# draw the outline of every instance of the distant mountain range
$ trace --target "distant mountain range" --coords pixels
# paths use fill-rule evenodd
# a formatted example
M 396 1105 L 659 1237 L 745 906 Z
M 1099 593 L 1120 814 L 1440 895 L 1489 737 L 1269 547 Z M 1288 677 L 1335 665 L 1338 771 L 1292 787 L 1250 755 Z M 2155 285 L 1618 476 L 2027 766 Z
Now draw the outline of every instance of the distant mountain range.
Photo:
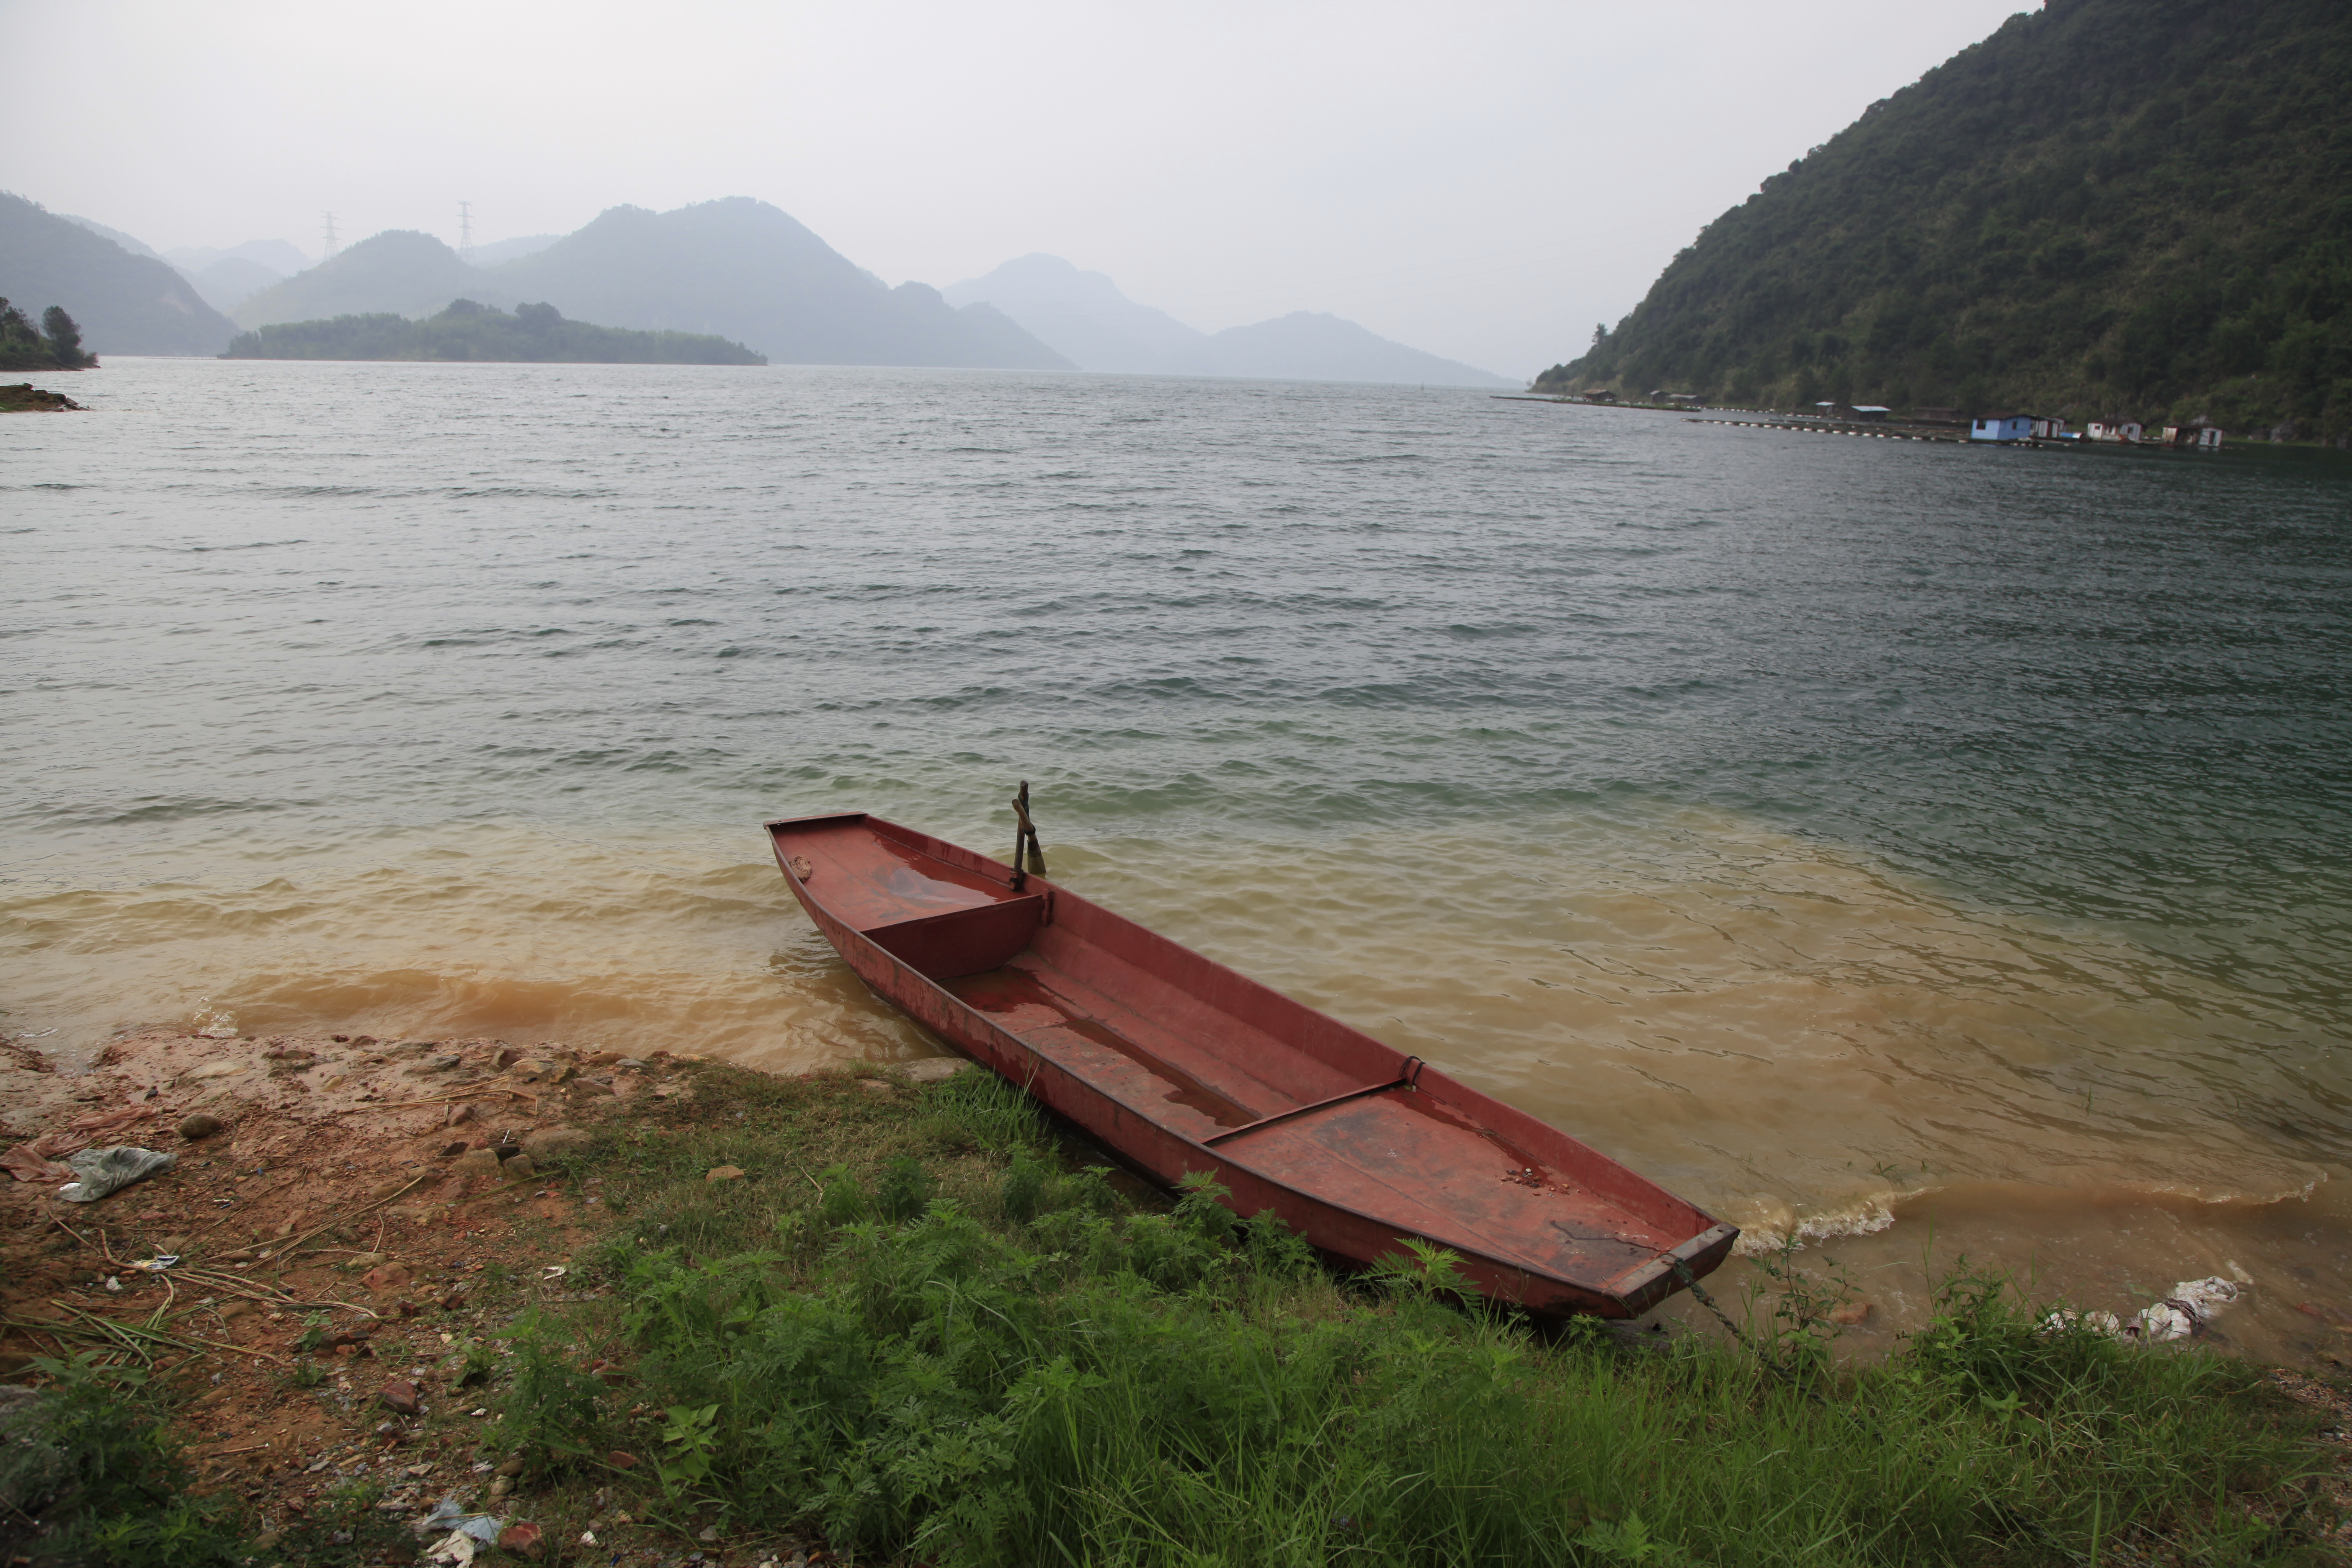
M 0 193 L 0 292 L 34 318 L 52 304 L 65 310 L 81 329 L 83 346 L 98 354 L 213 354 L 225 348 L 235 329 L 187 279 L 142 245 L 136 252 L 85 223 L 57 215 L 25 198 Z
M 1081 270 L 1058 256 L 1034 254 L 1007 262 L 983 277 L 953 285 L 942 293 L 950 305 L 991 304 L 1082 369 L 1092 371 L 1265 378 L 1500 386 L 1518 384 L 1483 370 L 1391 342 L 1336 316 L 1302 311 L 1214 334 L 1202 332 L 1158 310 L 1129 300 L 1103 273 Z
M 889 288 L 776 207 L 747 198 L 728 198 L 660 213 L 629 205 L 611 209 L 580 230 L 494 266 L 472 266 L 439 239 L 415 231 L 386 231 L 245 300 L 232 313 L 243 328 L 369 313 L 431 314 L 460 296 L 504 310 L 530 300 L 552 303 L 568 317 L 615 327 L 715 335 L 741 342 L 774 362 L 1068 369 L 1071 363 L 987 305 L 957 310 L 922 283 Z
M 0 291 L 36 310 L 59 303 L 83 324 L 86 344 L 98 353 L 220 353 L 236 330 L 390 314 L 421 321 L 462 298 L 504 312 L 530 302 L 551 305 L 572 323 L 729 338 L 775 363 L 951 366 L 1499 386 L 1513 384 L 1486 372 L 1393 342 L 1338 317 L 1303 311 L 1211 335 L 1126 298 L 1108 278 L 1047 255 L 1026 256 L 944 292 L 915 281 L 890 288 L 778 208 L 746 197 L 725 198 L 662 213 L 619 205 L 567 237 L 533 236 L 476 247 L 467 257 L 421 231 L 387 230 L 315 264 L 284 239 L 157 253 L 130 235 L 8 196 L 0 206 Z

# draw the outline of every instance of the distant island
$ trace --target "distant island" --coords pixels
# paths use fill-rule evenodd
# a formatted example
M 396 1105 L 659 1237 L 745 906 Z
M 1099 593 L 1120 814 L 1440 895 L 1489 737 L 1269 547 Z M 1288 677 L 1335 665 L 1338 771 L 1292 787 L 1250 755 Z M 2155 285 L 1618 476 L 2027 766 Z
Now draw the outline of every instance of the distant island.
M 619 329 L 568 320 L 546 302 L 520 304 L 511 313 L 460 298 L 436 315 L 415 321 L 395 313 L 374 313 L 267 325 L 236 336 L 220 357 L 229 359 L 614 363 L 765 364 L 766 356 L 718 336 L 673 331 Z
M 65 309 L 53 305 L 45 310 L 40 329 L 37 329 L 22 310 L 0 297 L 0 370 L 78 370 L 97 367 L 97 358 L 81 347 L 81 331 Z

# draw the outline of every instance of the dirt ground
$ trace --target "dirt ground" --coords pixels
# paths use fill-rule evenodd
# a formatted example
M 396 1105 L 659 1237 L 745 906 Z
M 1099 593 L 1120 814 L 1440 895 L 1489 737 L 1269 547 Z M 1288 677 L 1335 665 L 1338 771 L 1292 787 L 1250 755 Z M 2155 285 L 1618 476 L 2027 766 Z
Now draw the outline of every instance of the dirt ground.
M 20 1045 L 0 1052 L 0 1143 L 12 1181 L 0 1181 L 0 1377 L 21 1378 L 32 1358 L 114 1348 L 151 1329 L 167 1337 L 143 1341 L 150 1364 L 187 1399 L 179 1420 L 201 1487 L 241 1492 L 269 1542 L 354 1477 L 382 1487 L 381 1513 L 409 1524 L 444 1499 L 520 1523 L 530 1512 L 481 1441 L 490 1400 L 466 1379 L 466 1357 L 499 1354 L 493 1334 L 527 1304 L 577 1300 L 568 1278 L 572 1249 L 599 1230 L 598 1195 L 537 1169 L 532 1155 L 646 1098 L 686 1092 L 677 1059 L 658 1052 L 644 1062 L 543 1042 L 225 1037 L 151 1029 L 117 1038 L 87 1075 L 68 1076 Z M 705 1568 L 811 1561 L 794 1543 L 685 1543 L 618 1512 L 574 1521 L 530 1553 L 545 1561 L 700 1563 Z M 119 1144 L 173 1152 L 175 1166 L 89 1205 L 57 1195 L 74 1173 L 51 1164 L 79 1149 Z

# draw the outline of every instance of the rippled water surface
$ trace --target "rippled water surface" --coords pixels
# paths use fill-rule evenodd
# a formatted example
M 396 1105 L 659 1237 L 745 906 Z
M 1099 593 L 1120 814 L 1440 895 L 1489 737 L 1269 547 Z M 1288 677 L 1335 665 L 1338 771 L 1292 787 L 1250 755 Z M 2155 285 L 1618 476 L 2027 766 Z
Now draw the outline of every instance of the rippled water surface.
M 2352 942 L 2352 480 L 2342 467 L 2259 455 L 2001 451 L 1784 434 L 1414 389 L 869 370 L 265 364 L 120 360 L 70 387 L 93 412 L 0 422 L 0 926 L 7 1029 L 83 1050 L 122 1024 L 226 1011 L 247 1032 L 330 1026 L 670 1046 L 779 1067 L 934 1049 L 863 991 L 791 904 L 757 830 L 763 816 L 862 806 L 989 849 L 1009 848 L 1011 784 L 1030 779 L 1056 875 L 1107 903 L 1547 1117 L 1757 1232 L 1835 1238 L 1864 1274 L 1916 1264 L 1928 1226 L 2110 1304 L 2234 1264 L 2260 1282 L 2242 1341 L 2292 1351 L 2297 1299 L 2352 1289 L 2343 1244 Z

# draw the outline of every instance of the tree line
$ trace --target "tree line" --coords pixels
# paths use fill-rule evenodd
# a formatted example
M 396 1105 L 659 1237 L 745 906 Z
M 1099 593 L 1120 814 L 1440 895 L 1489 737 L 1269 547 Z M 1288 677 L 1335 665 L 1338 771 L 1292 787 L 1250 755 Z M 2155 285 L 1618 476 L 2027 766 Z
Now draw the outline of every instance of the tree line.
M 0 370 L 76 370 L 97 367 L 97 357 L 82 348 L 80 328 L 62 307 L 52 305 L 44 310 L 38 329 L 19 307 L 0 297 Z
M 268 325 L 233 340 L 223 358 L 395 361 L 766 364 L 766 356 L 714 335 L 611 328 L 567 320 L 550 303 L 520 304 L 510 313 L 460 298 L 435 316 L 415 321 L 395 313 L 344 315 L 327 320 Z

